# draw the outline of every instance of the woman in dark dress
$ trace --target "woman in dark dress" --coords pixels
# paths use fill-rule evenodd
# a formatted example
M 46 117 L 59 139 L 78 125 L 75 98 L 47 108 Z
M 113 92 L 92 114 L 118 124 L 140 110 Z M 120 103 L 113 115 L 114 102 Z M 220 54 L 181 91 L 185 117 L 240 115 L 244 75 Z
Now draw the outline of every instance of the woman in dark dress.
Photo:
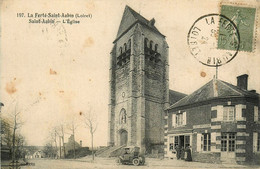
M 178 160 L 180 159 L 181 155 L 181 149 L 180 145 L 178 145 L 175 147 L 177 155 L 176 153 L 176 155 Z
M 187 157 L 186 157 L 185 161 L 192 161 L 191 151 L 191 147 L 189 146 L 187 146 L 185 150 L 186 154 L 187 152 Z
M 181 147 L 181 159 L 184 160 L 185 151 L 184 147 Z

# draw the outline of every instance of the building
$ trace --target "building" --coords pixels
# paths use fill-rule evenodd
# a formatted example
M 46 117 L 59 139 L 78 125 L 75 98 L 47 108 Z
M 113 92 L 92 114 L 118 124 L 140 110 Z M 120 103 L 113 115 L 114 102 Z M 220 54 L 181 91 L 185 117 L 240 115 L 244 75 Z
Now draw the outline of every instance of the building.
M 169 107 L 169 104 L 177 101 L 185 96 L 184 94 L 169 90 L 168 55 L 168 46 L 164 35 L 156 28 L 154 19 L 148 20 L 126 5 L 124 12 L 114 44 L 113 48 L 110 54 L 110 84 L 109 107 L 108 136 L 109 140 L 108 145 L 114 146 L 125 145 L 133 145 L 140 146 L 143 151 L 148 148 L 158 150 L 163 152 L 164 136 L 164 110 Z
M 223 162 L 235 162 L 239 163 L 250 162 L 259 162 L 260 156 L 260 141 L 259 96 L 255 90 L 247 91 L 248 81 L 248 75 L 242 75 L 237 78 L 237 86 L 228 83 L 217 79 L 213 79 L 199 89 L 169 107 L 167 110 L 165 118 L 167 124 L 165 130 L 165 157 L 172 157 L 174 149 L 177 145 L 181 145 L 183 147 L 192 146 L 192 152 L 193 160 L 204 162 L 214 162 L 218 163 Z
M 81 148 L 82 146 L 82 142 L 81 140 L 79 145 L 79 143 L 75 141 L 74 136 L 75 135 L 71 135 L 68 139 L 68 141 L 69 142 L 65 143 L 65 150 L 66 156 L 69 152 L 70 151 L 74 151 L 74 146 L 75 148 L 75 150 Z
M 37 150 L 37 151 L 33 153 L 32 158 L 44 158 L 44 152 L 40 150 Z

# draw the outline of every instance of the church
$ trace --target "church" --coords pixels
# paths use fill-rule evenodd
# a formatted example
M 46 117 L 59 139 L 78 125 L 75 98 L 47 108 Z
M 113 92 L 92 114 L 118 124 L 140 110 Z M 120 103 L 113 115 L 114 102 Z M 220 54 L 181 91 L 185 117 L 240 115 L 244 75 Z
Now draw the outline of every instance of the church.
M 142 151 L 150 154 L 154 152 L 163 154 L 167 158 L 176 158 L 176 154 L 175 150 L 177 146 L 184 148 L 191 147 L 193 161 L 221 163 L 259 163 L 260 147 L 260 113 L 259 109 L 260 103 L 259 94 L 254 90 L 248 90 L 248 75 L 246 74 L 237 77 L 237 86 L 233 85 L 215 78 L 191 94 L 187 95 L 169 89 L 169 65 L 168 46 L 164 35 L 156 28 L 154 19 L 148 20 L 126 5 L 124 12 L 114 44 L 113 48 L 110 54 L 110 82 L 108 133 L 108 145 L 113 146 L 119 149 L 123 146 L 140 146 Z
M 126 6 L 123 15 L 116 38 L 113 43 L 113 48 L 110 54 L 109 84 L 110 86 L 109 100 L 108 135 L 108 146 L 121 146 L 125 145 L 129 146 L 133 145 L 141 147 L 142 151 L 150 152 L 154 150 L 160 153 L 164 153 L 164 137 L 165 117 L 165 110 L 172 104 L 186 96 L 186 95 L 169 89 L 169 60 L 168 51 L 169 47 L 164 36 L 155 26 L 155 19 L 148 20 L 136 12 L 128 6 Z

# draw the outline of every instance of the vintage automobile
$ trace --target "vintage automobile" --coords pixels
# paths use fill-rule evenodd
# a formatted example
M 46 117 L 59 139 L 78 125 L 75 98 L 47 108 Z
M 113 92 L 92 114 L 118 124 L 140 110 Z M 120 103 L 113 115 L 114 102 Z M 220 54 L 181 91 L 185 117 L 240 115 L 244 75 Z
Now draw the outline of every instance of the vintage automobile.
M 140 148 L 135 146 L 131 146 L 123 148 L 123 151 L 121 155 L 120 155 L 118 160 L 119 164 L 132 164 L 136 166 L 141 165 L 143 165 L 145 163 L 145 159 L 143 155 L 140 155 Z

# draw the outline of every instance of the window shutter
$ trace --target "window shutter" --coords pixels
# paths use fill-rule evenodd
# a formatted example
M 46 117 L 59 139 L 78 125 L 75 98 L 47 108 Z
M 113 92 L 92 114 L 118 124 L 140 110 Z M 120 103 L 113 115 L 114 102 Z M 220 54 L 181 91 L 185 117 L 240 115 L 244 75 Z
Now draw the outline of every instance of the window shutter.
M 238 120 L 241 119 L 242 115 L 242 106 L 240 105 L 236 105 L 235 108 L 235 116 L 236 118 L 234 119 Z
M 253 134 L 253 152 L 257 152 L 257 142 L 258 134 L 259 133 L 255 132 Z
M 201 140 L 202 134 L 201 133 L 197 133 L 197 152 L 201 152 Z
M 183 112 L 183 125 L 186 125 L 186 112 Z
M 221 121 L 223 120 L 223 106 L 217 106 L 217 119 Z
M 258 106 L 254 106 L 254 121 L 258 121 Z
M 176 114 L 172 114 L 172 126 L 175 127 L 176 125 Z

